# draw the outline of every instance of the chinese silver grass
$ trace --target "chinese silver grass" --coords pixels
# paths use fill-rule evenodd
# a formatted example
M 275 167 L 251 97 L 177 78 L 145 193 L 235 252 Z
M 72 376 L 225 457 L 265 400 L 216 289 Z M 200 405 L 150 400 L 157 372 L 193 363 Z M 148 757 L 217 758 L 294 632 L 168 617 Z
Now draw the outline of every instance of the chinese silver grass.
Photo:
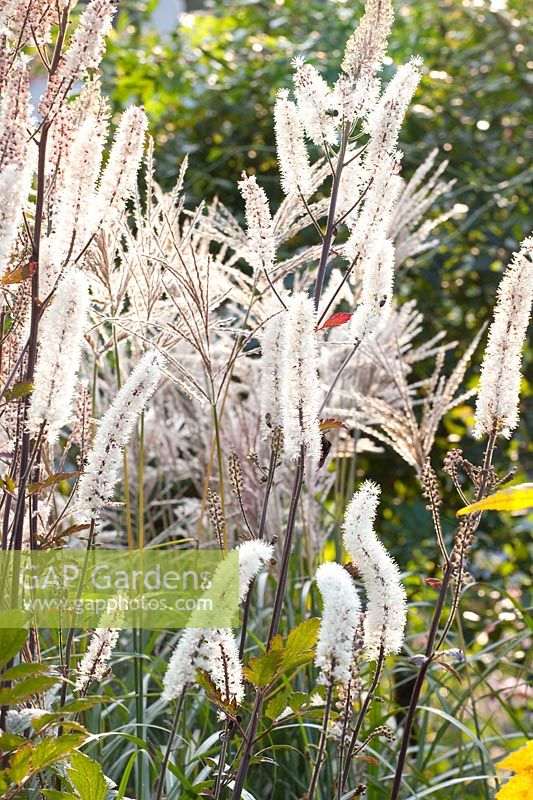
M 320 565 L 317 570 L 315 578 L 323 600 L 323 609 L 316 650 L 315 665 L 321 672 L 319 682 L 328 684 L 338 682 L 348 684 L 352 677 L 353 648 L 361 616 L 360 601 L 353 580 L 347 571 L 339 564 L 331 562 Z
M 257 183 L 256 176 L 248 176 L 243 171 L 242 179 L 238 184 L 240 192 L 245 202 L 245 213 L 250 254 L 248 260 L 254 270 L 254 279 L 261 270 L 269 272 L 274 262 L 276 250 L 273 225 L 267 197 L 265 192 Z
M 481 368 L 480 382 L 476 405 L 474 435 L 479 438 L 496 430 L 507 438 L 519 423 L 519 410 L 521 353 L 528 325 L 533 297 L 533 237 L 528 237 L 523 241 L 519 251 L 515 253 L 500 283 L 493 321 L 489 330 L 488 341 Z
M 359 342 L 370 335 L 377 333 L 386 321 L 390 313 L 392 301 L 394 270 L 394 246 L 390 240 L 385 239 L 366 252 L 361 262 L 360 271 L 362 276 L 361 291 L 358 305 L 350 320 L 350 335 L 353 340 Z
M 252 582 L 263 566 L 267 565 L 273 557 L 274 549 L 272 545 L 261 539 L 251 539 L 240 544 L 236 549 L 239 556 L 239 598 L 242 603 L 245 600 Z
M 309 157 L 304 137 L 304 128 L 299 111 L 295 103 L 289 99 L 288 90 L 279 90 L 276 100 L 274 111 L 274 122 L 278 163 L 282 190 L 286 195 L 299 192 L 306 198 L 311 192 L 312 181 Z
M 89 305 L 88 283 L 86 278 L 78 269 L 71 269 L 59 283 L 49 308 L 44 313 L 40 327 L 40 347 L 35 370 L 34 385 L 28 415 L 28 427 L 33 434 L 37 433 L 44 422 L 47 440 L 53 442 L 57 439 L 61 428 L 71 419 L 72 404 L 82 352 L 83 338 Z
M 406 619 L 406 595 L 396 563 L 376 536 L 374 529 L 374 524 L 380 492 L 379 486 L 371 481 L 365 481 L 354 495 L 347 509 L 343 526 L 343 537 L 344 545 L 351 558 L 361 573 L 368 599 L 368 603 L 364 623 L 364 644 L 367 656 L 375 660 L 382 651 L 384 655 L 399 652 L 402 646 Z
M 280 401 L 283 429 L 285 451 L 289 458 L 298 458 L 303 447 L 307 458 L 316 466 L 321 456 L 321 439 L 318 416 L 321 403 L 320 388 L 318 374 L 318 350 L 316 334 L 317 316 L 313 300 L 304 292 L 299 292 L 288 299 L 282 347 Z
M 43 118 L 49 118 L 55 115 L 73 87 L 75 83 L 83 79 L 90 71 L 98 68 L 105 50 L 105 40 L 111 28 L 113 17 L 117 9 L 110 0 L 91 0 L 82 15 L 79 24 L 71 38 L 68 48 L 61 57 L 57 69 L 49 80 L 47 88 L 41 99 L 39 110 Z
M 100 423 L 87 459 L 87 463 L 78 485 L 76 508 L 81 517 L 87 519 L 96 518 L 104 505 L 111 500 L 122 462 L 122 450 L 127 445 L 140 414 L 154 391 L 161 376 L 161 372 L 157 351 L 149 351 L 138 363 L 122 387 L 116 395 L 111 406 Z

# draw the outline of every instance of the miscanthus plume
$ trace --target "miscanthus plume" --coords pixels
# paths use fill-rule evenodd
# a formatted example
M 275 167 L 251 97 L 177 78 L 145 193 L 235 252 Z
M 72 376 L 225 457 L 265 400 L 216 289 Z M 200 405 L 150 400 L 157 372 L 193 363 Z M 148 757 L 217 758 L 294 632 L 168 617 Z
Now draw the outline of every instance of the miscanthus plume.
M 318 464 L 321 452 L 321 439 L 318 416 L 321 400 L 318 372 L 318 351 L 316 334 L 317 318 L 313 300 L 304 292 L 299 292 L 288 299 L 281 351 L 280 402 L 285 450 L 290 459 L 299 457 L 302 449 L 313 464 Z
M 316 651 L 315 664 L 321 671 L 320 681 L 324 683 L 339 682 L 346 683 L 350 682 L 354 644 L 360 620 L 360 601 L 353 581 L 350 575 L 339 563 L 325 563 L 318 567 L 315 578 L 323 600 L 323 610 Z
M 479 437 L 496 430 L 508 438 L 519 422 L 519 409 L 521 353 L 528 325 L 533 297 L 533 238 L 528 236 L 514 255 L 500 283 L 497 302 L 481 369 L 481 376 L 476 406 L 474 435 Z
M 406 598 L 398 567 L 374 532 L 374 523 L 381 489 L 372 481 L 365 481 L 354 495 L 347 509 L 343 529 L 343 537 L 344 545 L 351 558 L 361 573 L 368 599 L 368 603 L 364 623 L 364 644 L 368 657 L 374 659 L 378 657 L 381 651 L 386 655 L 399 652 L 402 646 L 406 619 Z
M 111 406 L 100 423 L 87 459 L 87 464 L 79 482 L 76 506 L 78 512 L 83 519 L 96 518 L 103 506 L 111 500 L 122 462 L 122 452 L 129 440 L 140 414 L 154 391 L 161 376 L 158 354 L 154 351 L 149 351 L 139 362 L 115 397 Z
M 88 282 L 85 276 L 78 269 L 71 269 L 59 283 L 49 308 L 44 313 L 40 328 L 40 347 L 34 375 L 34 385 L 28 417 L 29 427 L 32 433 L 36 433 L 44 422 L 47 439 L 51 442 L 56 440 L 62 427 L 71 417 L 73 397 L 82 353 L 83 338 L 89 304 Z

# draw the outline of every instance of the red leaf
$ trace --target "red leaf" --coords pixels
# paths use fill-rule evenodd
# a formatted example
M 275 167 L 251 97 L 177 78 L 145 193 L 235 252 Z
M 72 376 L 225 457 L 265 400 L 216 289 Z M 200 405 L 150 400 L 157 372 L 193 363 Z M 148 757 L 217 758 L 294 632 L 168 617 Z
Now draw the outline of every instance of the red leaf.
M 31 261 L 29 263 L 15 269 L 10 270 L 8 269 L 2 278 L 1 283 L 4 285 L 19 283 L 31 277 L 35 273 L 37 266 L 36 262 Z
M 348 322 L 351 318 L 351 313 L 345 312 L 339 312 L 334 314 L 329 318 L 326 321 L 318 330 L 322 330 L 331 328 L 339 326 Z
M 440 579 L 432 578 L 424 578 L 424 582 L 433 588 L 438 589 L 442 586 L 442 582 Z
M 375 765 L 379 765 L 379 761 L 376 759 L 370 756 L 366 755 L 360 755 L 359 758 L 364 761 L 370 764 Z
M 331 418 L 325 420 L 321 419 L 319 425 L 321 433 L 322 432 L 329 430 L 343 428 L 347 431 L 347 426 L 339 420 Z

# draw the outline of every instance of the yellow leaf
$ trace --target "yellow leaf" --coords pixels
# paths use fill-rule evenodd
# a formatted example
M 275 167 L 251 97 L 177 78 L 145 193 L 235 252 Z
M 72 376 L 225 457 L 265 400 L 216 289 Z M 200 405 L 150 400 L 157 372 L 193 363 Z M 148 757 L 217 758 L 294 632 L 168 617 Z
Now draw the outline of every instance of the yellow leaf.
M 533 483 L 523 483 L 497 492 L 479 501 L 462 508 L 457 513 L 457 517 L 479 511 L 487 510 L 510 511 L 520 511 L 528 508 L 533 507 Z

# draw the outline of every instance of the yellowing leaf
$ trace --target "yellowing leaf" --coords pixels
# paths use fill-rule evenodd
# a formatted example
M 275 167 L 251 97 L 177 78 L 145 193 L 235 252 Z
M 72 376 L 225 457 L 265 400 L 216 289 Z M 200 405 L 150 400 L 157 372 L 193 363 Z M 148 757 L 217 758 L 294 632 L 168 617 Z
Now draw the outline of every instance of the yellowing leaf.
M 533 483 L 523 483 L 497 492 L 479 501 L 469 505 L 461 509 L 457 512 L 457 516 L 461 516 L 479 511 L 489 510 L 508 511 L 519 511 L 524 510 L 533 506 Z

